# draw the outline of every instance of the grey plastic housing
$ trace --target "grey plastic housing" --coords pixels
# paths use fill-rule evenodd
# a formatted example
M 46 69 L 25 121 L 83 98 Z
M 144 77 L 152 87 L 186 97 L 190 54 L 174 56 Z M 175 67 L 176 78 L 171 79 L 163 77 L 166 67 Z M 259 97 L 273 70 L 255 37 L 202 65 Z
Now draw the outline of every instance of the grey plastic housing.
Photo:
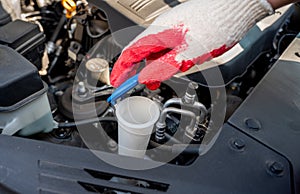
M 2 128 L 2 134 L 7 135 L 13 135 L 17 133 L 22 136 L 27 136 L 32 135 L 36 133 L 43 132 L 49 132 L 53 130 L 54 124 L 46 92 L 36 99 L 29 103 L 15 110 L 8 112 L 0 112 L 0 128 Z
M 50 107 L 47 96 L 47 86 L 39 76 L 37 68 L 17 52 L 6 46 L 0 46 L 0 120 L 0 134 L 11 135 L 18 133 L 25 136 L 40 132 L 49 132 L 53 129 L 54 125 Z

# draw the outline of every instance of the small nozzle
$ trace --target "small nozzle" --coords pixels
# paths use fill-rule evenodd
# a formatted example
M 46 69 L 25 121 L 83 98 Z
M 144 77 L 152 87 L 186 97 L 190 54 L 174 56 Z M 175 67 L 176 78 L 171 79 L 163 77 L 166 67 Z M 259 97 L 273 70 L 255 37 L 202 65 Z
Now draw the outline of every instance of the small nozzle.
M 197 88 L 198 90 L 198 84 L 194 82 L 190 82 L 188 85 L 188 89 L 187 87 L 186 93 L 190 94 L 191 95 L 195 95 L 196 93 Z
M 198 88 L 198 84 L 194 82 L 190 82 L 188 85 L 188 87 L 186 91 L 185 96 L 183 98 L 183 102 L 187 104 L 193 104 L 195 100 L 196 95 L 196 91 Z

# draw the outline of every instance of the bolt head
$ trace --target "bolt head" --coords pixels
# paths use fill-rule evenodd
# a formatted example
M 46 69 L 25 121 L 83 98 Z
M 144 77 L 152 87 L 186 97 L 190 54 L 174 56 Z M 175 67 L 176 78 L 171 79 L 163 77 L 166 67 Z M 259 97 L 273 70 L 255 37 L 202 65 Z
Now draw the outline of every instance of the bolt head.
M 243 150 L 245 147 L 246 146 L 244 140 L 242 139 L 233 139 L 231 142 L 232 149 L 233 148 L 236 150 Z
M 234 142 L 234 146 L 239 149 L 241 149 L 245 147 L 245 142 L 241 139 L 236 139 Z
M 255 119 L 251 118 L 247 118 L 245 121 L 245 124 L 248 129 L 252 130 L 257 131 L 261 129 L 261 125 L 259 121 Z
M 276 162 L 272 162 L 268 163 L 268 170 L 272 175 L 281 176 L 282 176 L 284 171 L 284 167 L 282 163 L 278 162 L 274 161 Z

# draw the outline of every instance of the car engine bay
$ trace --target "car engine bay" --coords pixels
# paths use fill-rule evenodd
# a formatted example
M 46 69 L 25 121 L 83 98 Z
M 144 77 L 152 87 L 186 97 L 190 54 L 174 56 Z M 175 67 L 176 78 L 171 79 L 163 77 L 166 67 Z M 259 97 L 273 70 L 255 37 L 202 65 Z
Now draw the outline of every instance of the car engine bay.
M 118 124 L 114 104 L 106 102 L 115 90 L 110 84 L 110 73 L 123 48 L 162 12 L 182 2 L 180 1 L 150 1 L 146 4 L 136 1 L 92 1 L 21 0 L 21 20 L 0 19 L 0 66 L 1 70 L 0 83 L 0 118 L 1 134 L 37 142 L 41 141 L 63 146 L 95 150 L 111 154 L 118 154 Z M 222 128 L 236 112 L 270 71 L 300 31 L 300 4 L 294 4 L 281 9 L 252 28 L 243 40 L 225 55 L 201 65 L 201 70 L 192 70 L 175 76 L 161 85 L 159 89 L 152 91 L 140 84 L 121 97 L 125 99 L 130 96 L 142 96 L 152 100 L 159 105 L 161 113 L 150 139 L 144 160 L 167 163 L 173 166 L 187 167 L 195 165 L 195 161 L 205 155 L 217 141 Z M 141 193 L 127 189 L 101 188 L 94 185 L 80 182 L 81 186 L 90 192 L 107 193 Z M 126 185 L 137 184 L 141 188 L 151 188 L 162 193 L 167 191 L 167 186 L 161 183 L 140 180 Z M 117 181 L 113 181 L 114 176 L 108 173 L 101 174 L 86 170 L 94 177 L 102 176 L 115 183 L 126 177 L 120 176 Z M 245 122 L 254 129 L 259 127 L 255 121 L 249 119 Z M 242 146 L 243 142 L 233 142 L 233 146 Z M 214 79 L 219 75 L 222 79 Z

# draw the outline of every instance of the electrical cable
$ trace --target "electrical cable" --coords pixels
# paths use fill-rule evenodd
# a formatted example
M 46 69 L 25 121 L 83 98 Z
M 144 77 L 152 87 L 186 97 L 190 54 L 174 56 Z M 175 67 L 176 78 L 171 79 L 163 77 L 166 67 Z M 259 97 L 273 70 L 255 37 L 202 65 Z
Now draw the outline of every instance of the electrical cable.
M 84 125 L 97 122 L 117 122 L 117 119 L 114 117 L 98 117 L 96 118 L 95 118 L 83 120 L 73 122 L 63 123 L 58 123 L 58 127 L 61 128 L 74 127 L 82 125 Z

